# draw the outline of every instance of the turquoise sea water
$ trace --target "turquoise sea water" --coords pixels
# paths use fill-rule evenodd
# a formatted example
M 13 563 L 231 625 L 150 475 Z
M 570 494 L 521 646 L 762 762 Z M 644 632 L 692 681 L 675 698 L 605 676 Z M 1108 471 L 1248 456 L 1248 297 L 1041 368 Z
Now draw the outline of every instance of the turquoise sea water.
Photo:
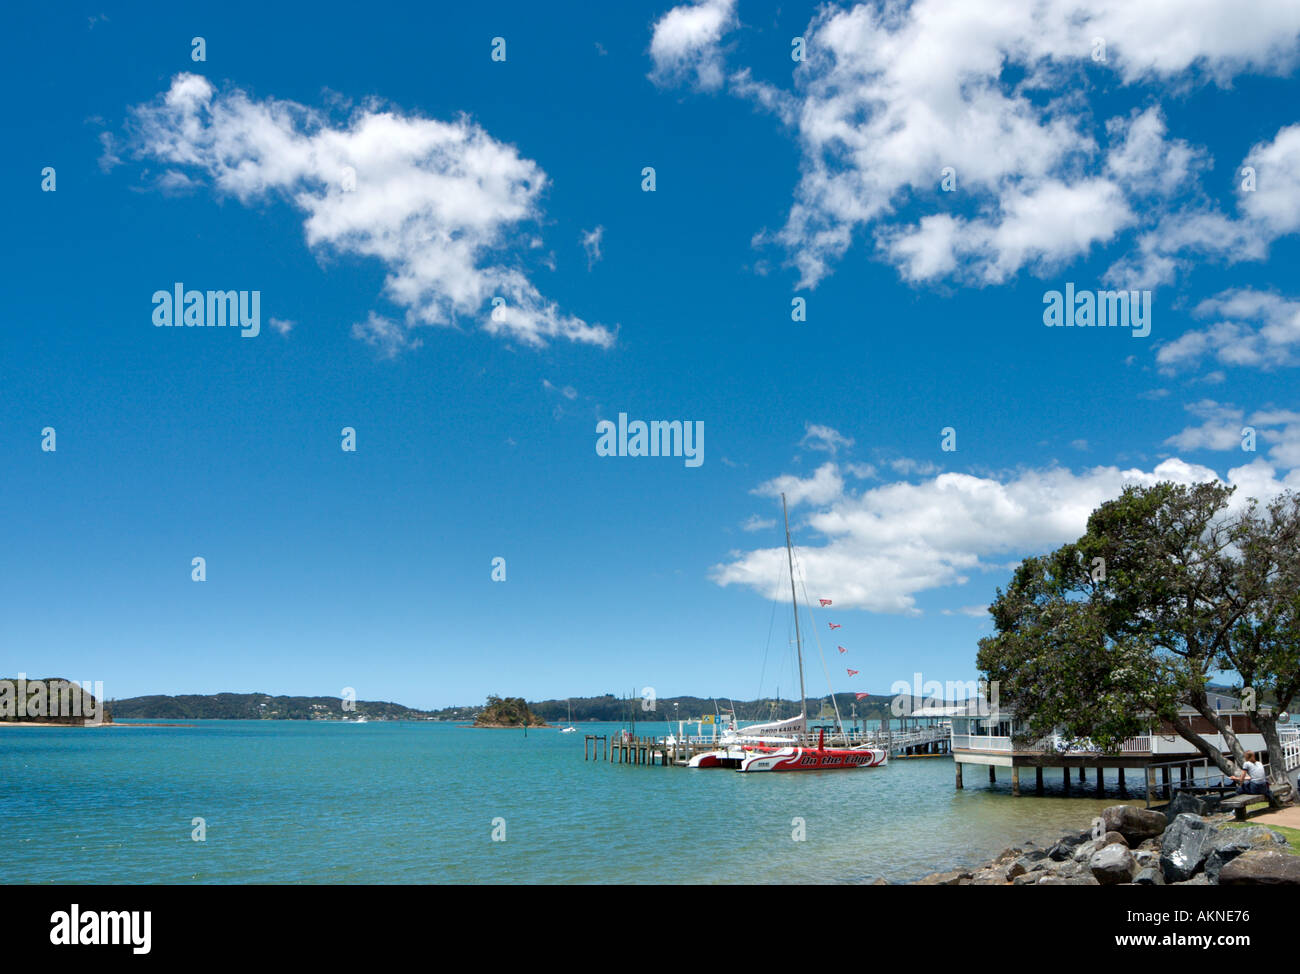
M 665 883 L 868 882 L 879 875 L 897 881 L 987 859 L 1015 841 L 1053 839 L 1064 828 L 1084 828 L 1096 811 L 1119 798 L 1010 797 L 1008 780 L 990 790 L 983 769 L 967 768 L 965 791 L 954 791 L 952 762 L 945 758 L 894 761 L 884 768 L 852 772 L 753 774 L 583 762 L 583 733 L 618 733 L 617 725 L 579 725 L 580 734 L 561 735 L 555 730 L 478 730 L 440 723 L 199 721 L 190 727 L 0 728 L 0 833 L 6 850 L 0 864 L 2 883 Z M 193 818 L 206 819 L 206 842 L 192 841 Z M 505 842 L 492 842 L 493 819 L 505 819 Z M 805 841 L 793 841 L 794 818 L 804 819 Z M 1059 771 L 1048 786 L 1060 790 Z

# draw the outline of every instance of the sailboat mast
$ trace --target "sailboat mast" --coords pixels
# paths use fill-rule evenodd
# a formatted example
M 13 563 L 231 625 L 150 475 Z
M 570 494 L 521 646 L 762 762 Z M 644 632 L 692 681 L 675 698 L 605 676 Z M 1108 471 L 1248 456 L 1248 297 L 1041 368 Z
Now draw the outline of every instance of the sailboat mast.
M 796 642 L 801 694 L 800 703 L 802 714 L 806 718 L 807 713 L 805 688 L 798 606 L 795 585 L 792 555 L 792 544 L 788 521 L 788 512 L 785 494 L 782 494 L 783 515 L 787 545 L 787 552 L 791 583 L 792 601 L 796 634 Z

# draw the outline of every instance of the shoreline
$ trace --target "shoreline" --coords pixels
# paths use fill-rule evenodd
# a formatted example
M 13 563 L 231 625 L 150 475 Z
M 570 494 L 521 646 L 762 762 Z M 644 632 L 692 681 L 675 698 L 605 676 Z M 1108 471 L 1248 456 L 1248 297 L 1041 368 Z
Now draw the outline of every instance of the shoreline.
M 96 723 L 85 722 L 75 723 L 48 721 L 0 721 L 0 728 L 7 727 L 32 727 L 99 728 L 126 727 L 192 727 L 196 725 L 185 723 L 121 723 L 112 721 Z
M 1300 885 L 1300 855 L 1290 849 L 1286 836 L 1260 821 L 1235 821 L 1232 813 L 1218 810 L 1218 804 L 1187 796 L 1158 810 L 1129 805 L 1108 806 L 1088 829 L 1064 831 L 1059 839 L 1044 846 L 1031 840 L 1007 847 L 995 858 L 973 866 L 937 872 L 900 885 L 1155 885 Z
M 456 725 L 468 729 L 511 729 L 515 730 L 524 729 L 557 729 L 559 725 L 541 724 L 532 724 L 528 725 L 518 724 L 487 724 L 469 723 Z

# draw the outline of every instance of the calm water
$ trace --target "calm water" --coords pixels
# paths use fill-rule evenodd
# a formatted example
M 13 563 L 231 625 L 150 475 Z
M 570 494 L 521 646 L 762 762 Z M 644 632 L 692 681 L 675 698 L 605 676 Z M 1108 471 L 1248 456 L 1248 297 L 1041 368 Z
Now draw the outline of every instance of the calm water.
M 896 760 L 885 768 L 849 773 L 742 775 L 734 772 L 584 763 L 582 733 L 562 736 L 556 730 L 475 730 L 445 724 L 204 721 L 191 728 L 0 728 L 0 838 L 0 883 L 587 883 L 866 882 L 880 875 L 897 881 L 990 858 L 1011 842 L 1052 839 L 1064 828 L 1083 828 L 1097 810 L 1119 799 L 1010 797 L 1008 780 L 991 792 L 982 769 L 967 768 L 965 791 L 955 792 L 950 759 Z M 192 841 L 192 818 L 206 818 L 207 842 Z M 505 818 L 506 842 L 491 842 L 492 819 Z M 806 842 L 791 841 L 794 817 L 806 821 Z M 580 725 L 580 732 L 617 732 L 616 725 Z M 1057 771 L 1048 786 L 1061 789 Z

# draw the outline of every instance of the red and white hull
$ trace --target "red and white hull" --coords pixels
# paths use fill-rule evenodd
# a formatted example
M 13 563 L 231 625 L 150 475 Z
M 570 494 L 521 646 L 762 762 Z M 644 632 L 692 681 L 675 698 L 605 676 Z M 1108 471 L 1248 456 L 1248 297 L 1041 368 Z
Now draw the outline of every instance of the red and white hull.
M 786 747 L 785 748 L 757 750 L 740 762 L 737 770 L 744 772 L 763 772 L 767 771 L 788 772 L 804 771 L 849 770 L 883 766 L 887 763 L 888 753 L 882 749 L 862 748 L 836 748 Z

